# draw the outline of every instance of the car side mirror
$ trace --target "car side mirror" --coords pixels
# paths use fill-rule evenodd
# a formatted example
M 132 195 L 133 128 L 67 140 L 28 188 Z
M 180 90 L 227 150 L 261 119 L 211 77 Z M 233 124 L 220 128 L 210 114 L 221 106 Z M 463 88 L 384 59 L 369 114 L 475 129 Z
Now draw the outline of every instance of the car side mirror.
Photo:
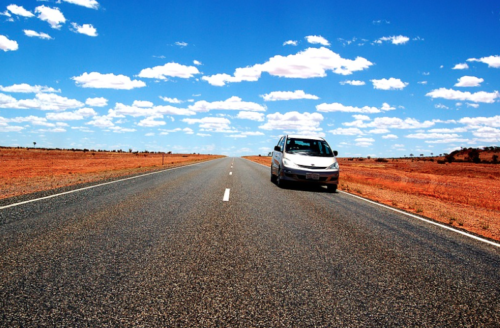
M 338 156 L 338 151 L 334 150 L 333 152 L 334 156 Z
M 274 151 L 277 151 L 281 152 L 281 148 L 279 146 L 275 146 L 274 149 Z

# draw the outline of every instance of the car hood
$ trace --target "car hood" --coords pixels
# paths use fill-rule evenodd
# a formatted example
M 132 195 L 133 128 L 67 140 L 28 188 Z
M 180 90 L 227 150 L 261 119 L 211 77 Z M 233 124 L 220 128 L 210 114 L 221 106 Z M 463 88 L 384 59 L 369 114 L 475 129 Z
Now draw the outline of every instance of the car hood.
M 325 157 L 311 156 L 295 154 L 286 154 L 285 157 L 294 163 L 298 165 L 309 166 L 323 167 L 327 167 L 336 162 L 336 158 L 334 157 Z

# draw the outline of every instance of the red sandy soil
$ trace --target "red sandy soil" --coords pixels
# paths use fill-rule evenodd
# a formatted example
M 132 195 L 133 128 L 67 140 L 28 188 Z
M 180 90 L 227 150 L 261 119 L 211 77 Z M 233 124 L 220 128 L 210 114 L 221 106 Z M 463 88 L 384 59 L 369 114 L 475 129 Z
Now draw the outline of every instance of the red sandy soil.
M 0 148 L 0 199 L 12 197 L 30 193 L 96 181 L 149 171 L 158 170 L 200 162 L 222 157 L 217 155 L 173 154 L 133 153 L 125 153 L 60 150 L 55 150 L 4 148 Z
M 436 162 L 407 159 L 388 159 L 388 162 L 379 162 L 374 159 L 356 159 L 338 158 L 341 171 L 339 189 L 354 194 L 394 207 L 425 216 L 440 222 L 457 227 L 500 242 L 500 165 L 465 163 L 455 163 L 440 164 Z M 245 158 L 269 166 L 272 158 L 264 156 L 249 156 Z

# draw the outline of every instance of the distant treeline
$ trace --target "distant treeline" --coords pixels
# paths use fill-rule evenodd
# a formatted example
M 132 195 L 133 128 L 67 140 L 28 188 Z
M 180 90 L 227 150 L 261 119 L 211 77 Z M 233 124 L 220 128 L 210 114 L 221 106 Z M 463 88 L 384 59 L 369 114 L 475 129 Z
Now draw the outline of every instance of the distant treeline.
M 112 153 L 127 153 L 140 154 L 138 153 L 145 154 L 165 154 L 169 155 L 173 153 L 170 151 L 167 152 L 151 151 L 143 150 L 145 151 L 134 151 L 130 149 L 126 151 L 120 149 L 116 150 L 87 149 L 87 148 L 82 149 L 74 148 L 55 148 L 33 147 L 19 147 L 21 146 L 16 147 L 0 146 L 0 149 L 19 149 L 34 150 L 57 151 L 63 151 L 82 152 L 87 153 L 85 152 L 90 152 L 94 153 L 98 152 L 107 153 L 111 152 Z M 198 153 L 193 153 L 194 156 Z

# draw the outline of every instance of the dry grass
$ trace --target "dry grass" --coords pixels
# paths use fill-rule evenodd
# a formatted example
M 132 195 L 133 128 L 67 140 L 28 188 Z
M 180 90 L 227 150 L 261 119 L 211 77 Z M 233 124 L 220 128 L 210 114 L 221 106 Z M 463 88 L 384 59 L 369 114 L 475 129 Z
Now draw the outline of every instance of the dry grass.
M 185 165 L 197 162 L 214 159 L 223 156 L 213 155 L 175 154 L 166 155 L 147 153 L 83 152 L 79 151 L 22 149 L 10 148 L 1 148 L 0 153 L 0 199 L 12 197 L 35 192 L 96 181 L 149 171 Z
M 339 189 L 351 193 L 383 203 L 387 205 L 428 217 L 440 222 L 464 229 L 485 237 L 500 241 L 500 174 L 500 165 L 464 163 L 438 164 L 434 162 L 414 161 L 410 159 L 384 162 L 377 162 L 373 160 L 351 160 L 339 158 L 341 170 Z M 265 165 L 270 165 L 271 157 L 254 157 L 247 158 Z

